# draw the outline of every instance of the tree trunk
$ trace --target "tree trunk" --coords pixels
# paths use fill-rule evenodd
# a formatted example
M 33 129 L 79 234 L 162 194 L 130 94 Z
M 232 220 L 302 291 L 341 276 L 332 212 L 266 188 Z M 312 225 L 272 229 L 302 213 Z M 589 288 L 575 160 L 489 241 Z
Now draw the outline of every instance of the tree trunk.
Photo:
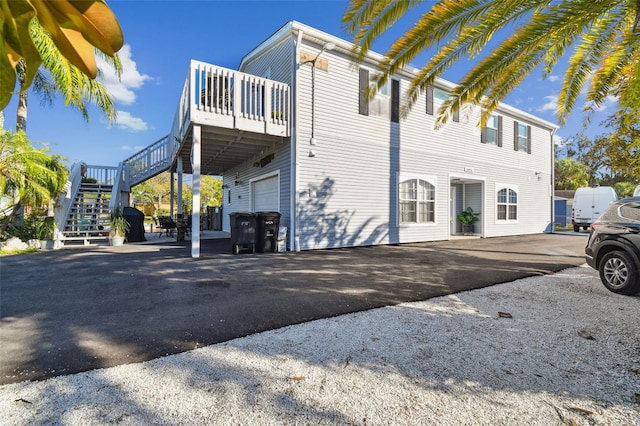
M 19 93 L 18 102 L 17 112 L 16 127 L 16 131 L 24 131 L 26 134 L 27 118 L 27 92 Z

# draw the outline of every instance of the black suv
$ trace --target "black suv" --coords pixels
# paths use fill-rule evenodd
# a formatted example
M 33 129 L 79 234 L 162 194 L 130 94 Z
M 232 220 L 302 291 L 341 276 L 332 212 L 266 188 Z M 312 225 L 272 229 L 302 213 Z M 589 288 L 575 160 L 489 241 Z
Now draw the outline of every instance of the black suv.
M 586 261 L 593 268 L 597 270 L 604 285 L 612 292 L 629 295 L 640 292 L 640 197 L 621 199 L 613 202 L 594 224 L 590 225 L 590 235 L 585 249 Z

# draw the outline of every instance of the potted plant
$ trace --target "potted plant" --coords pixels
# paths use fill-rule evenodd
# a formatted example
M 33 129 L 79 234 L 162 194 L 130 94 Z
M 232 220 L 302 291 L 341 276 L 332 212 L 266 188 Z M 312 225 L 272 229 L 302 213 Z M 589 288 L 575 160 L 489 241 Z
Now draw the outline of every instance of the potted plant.
M 468 235 L 474 233 L 474 222 L 478 221 L 480 213 L 474 212 L 471 207 L 467 207 L 467 209 L 457 215 L 457 219 L 462 223 L 463 227 L 463 234 Z
M 123 214 L 122 208 L 118 207 L 112 211 L 110 219 L 110 245 L 116 246 L 123 245 L 126 235 L 130 228 L 130 226 Z
M 45 217 L 38 220 L 35 224 L 35 229 L 36 237 L 39 241 L 41 250 L 42 249 L 50 250 L 54 248 L 55 244 L 54 240 L 55 228 L 54 217 Z

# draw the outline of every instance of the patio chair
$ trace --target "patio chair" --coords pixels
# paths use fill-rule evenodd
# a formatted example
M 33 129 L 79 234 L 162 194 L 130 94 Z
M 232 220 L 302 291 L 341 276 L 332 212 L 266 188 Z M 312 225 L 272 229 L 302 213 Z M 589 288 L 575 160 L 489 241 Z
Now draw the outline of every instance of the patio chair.
M 177 228 L 176 222 L 171 219 L 170 217 L 166 216 L 159 216 L 157 219 L 157 226 L 160 230 L 159 237 L 164 233 L 168 236 L 172 236 L 173 232 Z

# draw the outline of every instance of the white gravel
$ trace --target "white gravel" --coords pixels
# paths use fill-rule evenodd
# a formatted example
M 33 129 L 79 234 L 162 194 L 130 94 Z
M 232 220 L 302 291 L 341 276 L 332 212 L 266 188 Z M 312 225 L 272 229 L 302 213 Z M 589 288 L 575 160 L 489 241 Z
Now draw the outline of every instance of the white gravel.
M 619 296 L 605 290 L 594 271 L 584 265 L 549 276 L 530 278 L 469 292 L 292 326 L 147 362 L 59 377 L 40 382 L 29 382 L 0 386 L 0 425 L 62 424 L 67 425 L 120 424 L 212 424 L 265 425 L 269 424 L 412 425 L 640 425 L 640 297 Z M 511 314 L 512 318 L 500 316 L 499 312 Z

